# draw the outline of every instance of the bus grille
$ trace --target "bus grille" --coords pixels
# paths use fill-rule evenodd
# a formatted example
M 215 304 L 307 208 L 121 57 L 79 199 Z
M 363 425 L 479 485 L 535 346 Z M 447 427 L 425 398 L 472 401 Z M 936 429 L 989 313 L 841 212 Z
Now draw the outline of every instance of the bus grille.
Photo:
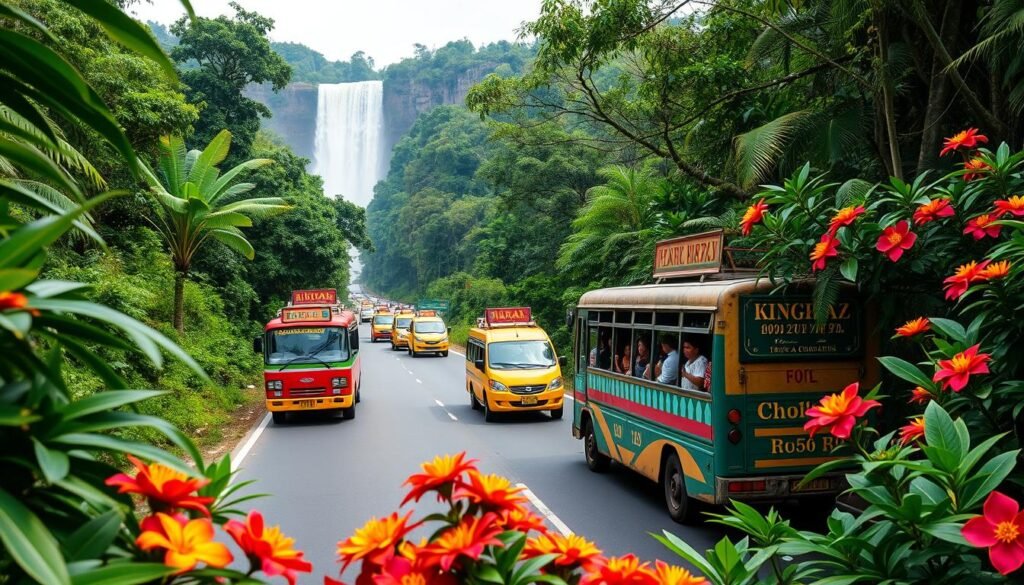
M 289 397 L 294 398 L 298 398 L 318 396 L 322 395 L 326 390 L 323 388 L 298 388 L 289 390 Z
M 537 385 L 535 386 L 512 386 L 510 389 L 512 393 L 521 395 L 528 394 L 536 394 L 541 392 L 545 390 L 546 386 L 544 385 Z

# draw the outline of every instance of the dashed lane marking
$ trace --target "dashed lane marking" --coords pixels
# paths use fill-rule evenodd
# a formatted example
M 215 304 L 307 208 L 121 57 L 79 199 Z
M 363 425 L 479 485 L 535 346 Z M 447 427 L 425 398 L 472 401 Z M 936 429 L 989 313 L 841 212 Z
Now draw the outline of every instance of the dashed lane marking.
M 517 483 L 516 487 L 521 488 L 523 494 L 538 511 L 564 536 L 567 537 L 573 534 L 572 530 L 531 491 L 525 483 Z
M 424 382 L 418 378 L 416 378 L 416 382 L 421 384 Z
M 438 406 L 442 408 L 449 418 L 454 421 L 458 421 L 458 418 L 445 407 L 444 403 L 439 400 L 435 399 L 434 401 Z

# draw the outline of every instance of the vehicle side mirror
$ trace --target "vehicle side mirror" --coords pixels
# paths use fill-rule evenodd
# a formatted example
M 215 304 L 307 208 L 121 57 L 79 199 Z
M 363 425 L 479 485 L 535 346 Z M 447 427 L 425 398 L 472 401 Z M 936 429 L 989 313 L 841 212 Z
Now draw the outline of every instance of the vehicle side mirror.
M 256 336 L 253 341 L 253 349 L 254 353 L 261 354 L 263 353 L 263 340 L 262 336 Z
M 561 367 L 566 367 L 567 363 L 567 358 L 564 356 L 559 356 L 558 358 L 558 362 Z
M 478 359 L 474 361 L 474 365 L 477 369 L 482 370 L 486 369 L 485 368 L 485 364 L 483 359 Z

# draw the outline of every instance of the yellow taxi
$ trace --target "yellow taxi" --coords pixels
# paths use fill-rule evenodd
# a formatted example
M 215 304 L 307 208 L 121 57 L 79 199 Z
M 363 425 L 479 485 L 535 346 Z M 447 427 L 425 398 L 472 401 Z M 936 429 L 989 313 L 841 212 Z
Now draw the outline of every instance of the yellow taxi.
M 485 421 L 492 422 L 498 413 L 526 411 L 548 411 L 552 419 L 560 419 L 563 415 L 564 391 L 560 366 L 565 364 L 565 358 L 558 357 L 547 333 L 533 322 L 530 307 L 512 308 L 488 308 L 476 327 L 470 330 L 466 348 L 466 381 L 471 405 L 474 410 L 483 410 Z
M 394 316 L 391 311 L 379 307 L 373 317 L 371 323 L 371 342 L 375 343 L 379 340 L 389 340 L 391 336 L 391 331 L 394 319 Z
M 390 335 L 391 349 L 395 350 L 408 347 L 408 340 L 409 330 L 412 321 L 416 314 L 410 310 L 402 310 L 395 314 L 392 324 Z
M 430 310 L 418 311 L 410 327 L 407 346 L 410 356 L 417 357 L 425 353 L 432 353 L 446 358 L 449 350 L 449 342 L 448 335 L 450 331 L 442 319 L 435 311 Z

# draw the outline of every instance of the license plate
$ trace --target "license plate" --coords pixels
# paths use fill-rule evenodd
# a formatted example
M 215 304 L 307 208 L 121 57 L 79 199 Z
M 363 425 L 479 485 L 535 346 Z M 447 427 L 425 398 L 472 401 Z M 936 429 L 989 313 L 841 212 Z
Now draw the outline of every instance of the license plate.
M 829 491 L 834 489 L 834 481 L 829 478 L 817 478 L 801 486 L 801 480 L 790 480 L 790 491 L 793 493 L 808 492 Z
M 315 404 L 315 400 L 301 400 L 296 403 L 299 408 L 306 408 L 310 409 L 314 408 Z
M 522 397 L 521 402 L 522 405 L 533 405 L 537 404 L 537 397 L 533 396 L 529 396 L 525 397 Z

